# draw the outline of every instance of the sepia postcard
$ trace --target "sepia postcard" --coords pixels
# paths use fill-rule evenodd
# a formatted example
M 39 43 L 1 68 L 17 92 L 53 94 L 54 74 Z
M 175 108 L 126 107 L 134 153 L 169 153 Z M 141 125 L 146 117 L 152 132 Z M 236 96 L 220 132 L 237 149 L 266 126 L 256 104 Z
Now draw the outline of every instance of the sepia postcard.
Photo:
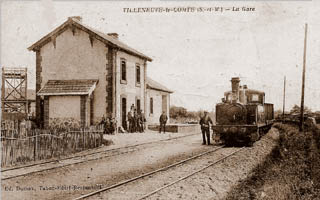
M 320 2 L 314 0 L 234 1 L 230 0 L 192 1 L 165 0 L 155 1 L 86 1 L 58 0 L 10 1 L 1 1 L 1 51 L 0 55 L 1 77 L 1 200 L 64 199 L 198 199 L 320 199 L 320 78 Z

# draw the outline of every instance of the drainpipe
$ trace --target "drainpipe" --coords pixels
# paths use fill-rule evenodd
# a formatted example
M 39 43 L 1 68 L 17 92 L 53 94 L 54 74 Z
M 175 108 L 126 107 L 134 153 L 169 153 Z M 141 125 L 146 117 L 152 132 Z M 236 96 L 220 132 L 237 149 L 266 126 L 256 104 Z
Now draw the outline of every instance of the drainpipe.
M 116 62 L 117 54 L 117 49 L 113 48 L 112 49 L 112 63 L 113 73 L 112 80 L 114 87 L 111 88 L 113 88 L 112 93 L 113 100 L 112 105 L 112 110 L 113 116 L 111 116 L 115 119 L 116 123 L 116 133 L 118 133 L 118 127 L 117 110 L 117 72 L 117 60 Z
M 143 90 L 144 96 L 144 115 L 146 119 L 147 117 L 147 91 L 146 87 L 147 83 L 146 84 L 147 78 L 147 62 L 145 59 L 144 64 L 144 92 Z M 146 125 L 146 131 L 148 128 L 148 123 L 146 120 L 145 127 Z

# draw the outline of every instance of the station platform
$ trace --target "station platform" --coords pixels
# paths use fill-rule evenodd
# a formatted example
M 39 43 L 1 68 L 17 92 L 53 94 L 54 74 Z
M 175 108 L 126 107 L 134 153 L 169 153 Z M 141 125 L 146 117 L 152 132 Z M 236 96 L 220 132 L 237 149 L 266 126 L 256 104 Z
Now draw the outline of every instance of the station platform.
M 179 133 L 186 133 L 195 132 L 199 132 L 201 131 L 200 126 L 199 124 L 167 124 L 166 127 L 166 132 Z M 148 124 L 148 129 L 154 131 L 159 131 L 160 125 L 161 124 L 150 124 L 149 126 Z

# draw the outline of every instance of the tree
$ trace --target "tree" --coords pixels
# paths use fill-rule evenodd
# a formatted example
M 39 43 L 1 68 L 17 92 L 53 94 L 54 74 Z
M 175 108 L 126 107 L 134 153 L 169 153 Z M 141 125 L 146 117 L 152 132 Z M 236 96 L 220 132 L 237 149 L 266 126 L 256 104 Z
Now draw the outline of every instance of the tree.
M 274 111 L 274 114 L 275 118 L 278 118 L 282 116 L 283 112 L 282 110 L 278 110 Z
M 199 121 L 200 119 L 200 115 L 201 117 L 203 112 L 202 110 L 196 111 L 189 111 L 185 108 L 183 107 L 171 106 L 170 109 L 170 118 L 177 122 L 182 123 L 194 123 Z
M 170 112 L 169 110 L 170 116 L 171 118 L 176 119 L 179 117 L 181 118 L 182 117 L 187 117 L 187 109 L 183 107 L 172 106 L 171 108 L 170 106 Z
M 299 106 L 295 104 L 290 111 L 290 114 L 299 114 L 301 109 L 300 106 Z M 311 110 L 306 106 L 304 106 L 304 113 L 307 114 L 311 113 Z

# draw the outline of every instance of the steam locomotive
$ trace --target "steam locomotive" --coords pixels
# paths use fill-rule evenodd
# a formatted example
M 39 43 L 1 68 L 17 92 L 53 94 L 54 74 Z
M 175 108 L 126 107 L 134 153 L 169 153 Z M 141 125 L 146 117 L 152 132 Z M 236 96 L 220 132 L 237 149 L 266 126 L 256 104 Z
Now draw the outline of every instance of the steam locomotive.
M 216 104 L 216 124 L 212 128 L 214 133 L 213 136 L 220 136 L 220 140 L 224 141 L 226 145 L 243 144 L 250 146 L 256 141 L 271 128 L 274 120 L 274 113 L 273 104 L 265 103 L 265 93 L 257 90 L 248 89 L 247 85 L 240 86 L 240 77 L 234 77 L 231 81 L 231 86 L 232 90 L 224 93 L 224 98 L 222 98 L 222 103 Z

